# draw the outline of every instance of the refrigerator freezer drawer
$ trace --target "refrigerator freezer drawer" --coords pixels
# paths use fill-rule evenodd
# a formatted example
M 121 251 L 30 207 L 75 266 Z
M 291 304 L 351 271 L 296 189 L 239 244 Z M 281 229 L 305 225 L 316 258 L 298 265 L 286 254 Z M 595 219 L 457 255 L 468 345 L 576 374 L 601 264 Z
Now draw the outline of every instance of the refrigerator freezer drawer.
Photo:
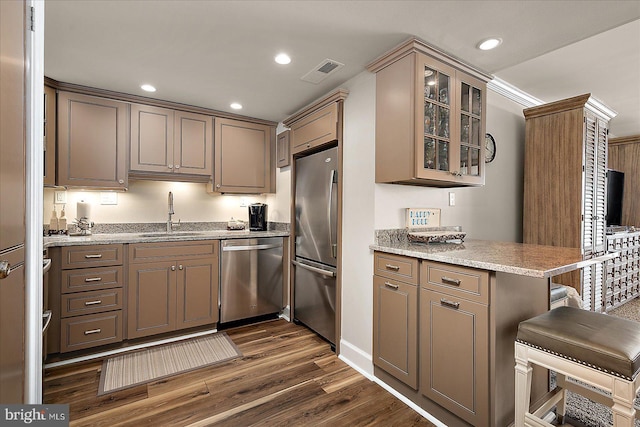
M 313 330 L 332 344 L 335 345 L 336 338 L 335 325 L 336 284 L 335 269 L 314 263 L 297 260 L 293 262 L 295 269 L 294 318 Z

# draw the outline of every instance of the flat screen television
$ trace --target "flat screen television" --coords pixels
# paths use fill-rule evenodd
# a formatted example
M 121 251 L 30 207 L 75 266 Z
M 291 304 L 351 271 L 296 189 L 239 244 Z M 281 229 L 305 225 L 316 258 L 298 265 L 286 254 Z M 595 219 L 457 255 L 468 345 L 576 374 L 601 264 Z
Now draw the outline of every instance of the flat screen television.
M 621 222 L 623 197 L 624 177 L 624 173 L 616 170 L 608 169 L 607 172 L 607 220 L 606 222 L 607 226 L 622 225 Z

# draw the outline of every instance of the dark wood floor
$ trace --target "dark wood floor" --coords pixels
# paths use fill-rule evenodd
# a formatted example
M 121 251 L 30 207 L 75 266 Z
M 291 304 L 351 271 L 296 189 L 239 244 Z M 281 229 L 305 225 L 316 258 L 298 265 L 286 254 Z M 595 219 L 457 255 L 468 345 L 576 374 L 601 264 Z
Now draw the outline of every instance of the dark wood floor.
M 223 364 L 204 368 L 98 397 L 97 393 L 102 361 L 98 361 L 72 366 L 50 369 L 45 372 L 45 403 L 64 403 L 70 405 L 70 417 L 72 426 L 226 426 L 365 426 L 370 425 L 393 426 L 433 425 L 376 384 L 361 375 L 336 357 L 327 344 L 305 328 L 282 320 L 276 320 L 226 331 L 242 352 L 243 357 Z

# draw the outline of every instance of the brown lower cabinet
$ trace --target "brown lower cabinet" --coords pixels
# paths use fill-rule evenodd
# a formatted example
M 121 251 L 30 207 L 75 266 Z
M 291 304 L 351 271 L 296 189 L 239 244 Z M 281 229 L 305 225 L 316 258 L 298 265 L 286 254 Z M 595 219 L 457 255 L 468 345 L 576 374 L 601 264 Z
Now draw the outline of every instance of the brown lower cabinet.
M 51 306 L 55 318 L 60 317 L 59 328 L 52 325 L 49 333 L 53 334 L 59 330 L 60 335 L 59 346 L 50 347 L 48 352 L 70 352 L 118 342 L 123 340 L 123 295 L 124 279 L 123 275 L 124 251 L 124 244 L 111 244 L 107 245 L 96 245 L 64 247 L 58 251 L 52 251 L 52 260 L 57 258 L 50 274 L 58 273 L 59 280 L 52 279 L 55 289 L 50 291 L 56 300 Z
M 518 322 L 532 317 L 549 309 L 549 279 L 473 268 L 376 251 L 374 255 L 373 298 L 373 354 L 374 372 L 377 377 L 447 425 L 466 426 L 505 426 L 513 423 L 514 409 L 514 345 Z M 536 401 L 548 391 L 548 371 L 534 366 L 532 401 Z
M 205 241 L 183 242 L 168 245 L 164 243 L 144 243 L 130 245 L 129 261 L 127 338 L 132 339 L 198 326 L 217 323 L 218 319 L 218 249 L 219 241 Z
M 421 368 L 420 381 L 420 390 L 427 397 L 472 424 L 478 426 L 487 423 L 489 398 L 488 389 L 489 363 L 488 358 L 488 305 L 477 303 L 443 293 L 421 288 L 420 295 L 420 364 Z

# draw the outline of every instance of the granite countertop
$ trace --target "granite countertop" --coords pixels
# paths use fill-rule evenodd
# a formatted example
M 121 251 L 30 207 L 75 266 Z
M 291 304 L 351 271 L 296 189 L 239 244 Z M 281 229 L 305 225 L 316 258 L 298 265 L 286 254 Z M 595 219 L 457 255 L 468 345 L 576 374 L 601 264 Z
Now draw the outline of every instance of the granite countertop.
M 199 231 L 175 231 L 172 233 L 161 232 L 115 233 L 98 233 L 86 236 L 56 236 L 44 237 L 44 247 L 52 247 L 101 244 L 132 243 L 142 243 L 188 241 L 216 239 L 262 238 L 267 237 L 285 237 L 290 235 L 288 231 L 275 230 L 263 231 L 235 230 L 203 230 Z
M 508 242 L 501 242 L 481 240 L 466 240 L 462 243 L 413 243 L 405 241 L 380 241 L 376 244 L 370 245 L 370 249 L 378 251 L 462 266 L 539 278 L 546 278 L 585 267 L 592 264 L 616 257 L 617 253 L 607 255 L 589 260 L 583 260 L 580 249 L 537 245 Z

